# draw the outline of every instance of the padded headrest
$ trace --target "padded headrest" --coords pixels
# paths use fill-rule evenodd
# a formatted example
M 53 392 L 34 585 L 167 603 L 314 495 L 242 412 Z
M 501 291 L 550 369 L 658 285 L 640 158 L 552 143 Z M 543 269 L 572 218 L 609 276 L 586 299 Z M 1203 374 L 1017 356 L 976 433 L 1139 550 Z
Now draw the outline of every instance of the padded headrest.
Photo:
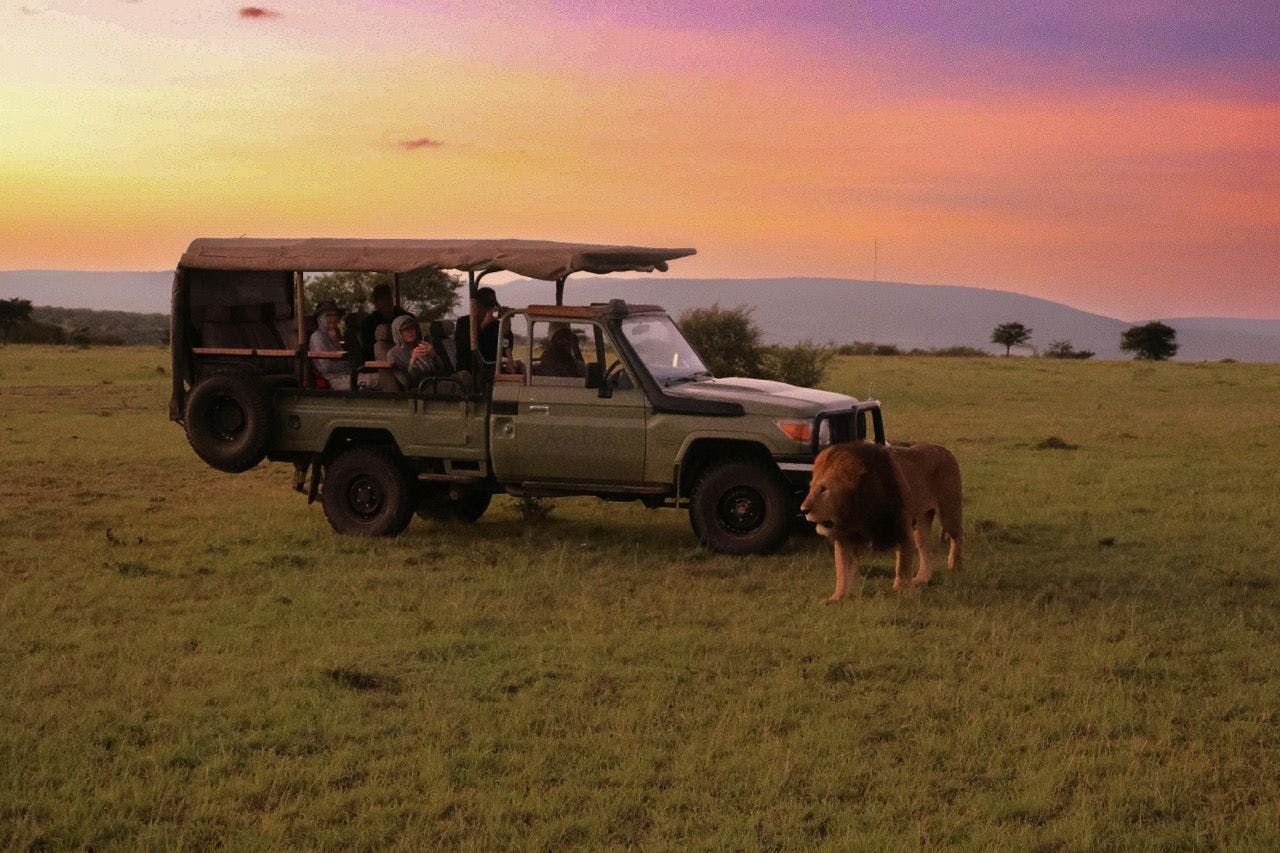
M 233 314 L 231 306 L 217 305 L 213 305 L 204 307 L 197 312 L 198 316 L 193 318 L 199 323 L 226 323 L 233 322 Z

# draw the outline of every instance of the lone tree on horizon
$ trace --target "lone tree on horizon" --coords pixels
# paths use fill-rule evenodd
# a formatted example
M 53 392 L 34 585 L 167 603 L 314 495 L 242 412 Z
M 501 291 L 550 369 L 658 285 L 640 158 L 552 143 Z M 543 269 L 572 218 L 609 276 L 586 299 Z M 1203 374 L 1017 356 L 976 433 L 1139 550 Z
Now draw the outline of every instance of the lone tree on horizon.
M 991 337 L 991 342 L 1006 347 L 1006 357 L 1010 356 L 1012 347 L 1016 345 L 1024 345 L 1030 340 L 1033 330 L 1018 322 L 1011 322 L 998 325 L 993 331 Z
M 1142 325 L 1131 327 L 1122 333 L 1121 347 L 1122 351 L 1134 353 L 1137 360 L 1167 360 L 1177 353 L 1179 346 L 1176 342 L 1176 330 L 1160 321 L 1153 321 Z

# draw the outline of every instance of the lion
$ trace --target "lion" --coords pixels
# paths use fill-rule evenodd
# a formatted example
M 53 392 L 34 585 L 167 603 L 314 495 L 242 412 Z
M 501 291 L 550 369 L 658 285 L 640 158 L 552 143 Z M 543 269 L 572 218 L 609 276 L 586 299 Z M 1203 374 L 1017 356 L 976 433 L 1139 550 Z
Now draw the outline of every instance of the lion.
M 815 524 L 817 533 L 833 540 L 835 563 L 835 590 L 826 603 L 840 602 L 846 596 L 850 578 L 857 576 L 857 555 L 865 549 L 881 550 L 896 549 L 894 589 L 902 589 L 911 561 L 909 548 L 913 541 L 919 556 L 919 566 L 911 585 L 928 584 L 932 574 L 928 545 L 934 516 L 950 540 L 948 570 L 960 572 L 963 536 L 961 475 L 956 459 L 946 448 L 935 444 L 917 444 L 897 447 L 858 441 L 833 445 L 823 450 L 815 460 L 810 489 L 800 508 L 806 520 Z

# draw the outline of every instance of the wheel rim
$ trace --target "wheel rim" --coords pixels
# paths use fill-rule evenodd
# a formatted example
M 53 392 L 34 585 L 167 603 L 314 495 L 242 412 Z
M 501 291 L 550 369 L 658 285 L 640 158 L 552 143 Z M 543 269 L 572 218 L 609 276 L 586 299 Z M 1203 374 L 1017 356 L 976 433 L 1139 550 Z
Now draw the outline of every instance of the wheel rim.
M 368 475 L 361 475 L 353 479 L 347 490 L 348 503 L 355 514 L 366 521 L 378 514 L 385 502 L 385 492 L 376 479 Z
M 234 398 L 227 396 L 218 396 L 213 400 L 209 410 L 207 421 L 214 436 L 218 439 L 225 442 L 232 442 L 238 439 L 245 429 L 247 418 L 244 410 Z
M 717 502 L 716 519 L 719 525 L 725 530 L 736 535 L 746 535 L 756 530 L 764 523 L 767 507 L 764 497 L 757 489 L 747 486 L 736 486 L 726 491 Z

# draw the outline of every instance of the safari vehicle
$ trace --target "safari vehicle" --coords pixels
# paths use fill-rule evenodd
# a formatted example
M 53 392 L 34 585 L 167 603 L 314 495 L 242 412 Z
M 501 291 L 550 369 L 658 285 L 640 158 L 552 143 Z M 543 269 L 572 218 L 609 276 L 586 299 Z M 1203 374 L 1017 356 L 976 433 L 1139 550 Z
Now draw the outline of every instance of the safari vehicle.
M 879 403 L 770 381 L 714 377 L 662 308 L 616 301 L 582 306 L 563 305 L 566 278 L 572 273 L 652 272 L 696 250 L 600 246 L 528 241 L 198 239 L 192 243 L 176 269 L 172 298 L 172 419 L 184 425 L 190 444 L 203 461 L 222 471 L 239 473 L 266 459 L 295 465 L 298 490 L 321 502 L 327 519 L 337 532 L 389 536 L 402 532 L 413 516 L 474 522 L 484 513 L 493 494 L 552 496 L 582 495 L 688 509 L 694 534 L 712 551 L 733 554 L 765 553 L 783 544 L 797 523 L 799 499 L 807 489 L 815 455 L 829 442 L 867 437 L 869 420 L 876 441 L 885 440 Z M 501 311 L 499 340 L 504 342 L 492 362 L 484 359 L 471 335 L 472 373 L 427 379 L 412 389 L 368 382 L 369 374 L 385 374 L 389 362 L 363 362 L 346 352 L 308 352 L 304 273 L 361 270 L 391 273 L 398 292 L 399 276 L 424 267 L 466 273 L 476 329 L 475 296 L 482 277 L 501 270 L 555 283 L 555 303 Z M 342 359 L 351 369 L 351 391 L 317 389 L 315 362 Z M 554 348 L 572 351 L 554 371 Z

